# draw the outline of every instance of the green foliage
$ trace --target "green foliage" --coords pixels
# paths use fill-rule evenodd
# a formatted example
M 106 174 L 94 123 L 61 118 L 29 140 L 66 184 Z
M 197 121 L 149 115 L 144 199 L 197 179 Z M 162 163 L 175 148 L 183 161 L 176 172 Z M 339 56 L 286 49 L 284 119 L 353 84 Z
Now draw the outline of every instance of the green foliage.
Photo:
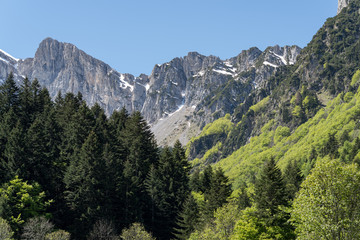
M 275 162 L 273 158 L 269 159 L 271 160 L 266 161 L 264 167 L 260 173 L 258 178 L 255 183 L 255 204 L 261 215 L 268 217 L 272 217 L 276 215 L 279 211 L 279 206 L 287 206 L 288 202 L 285 186 L 280 169 L 277 167 Z
M 255 114 L 261 112 L 259 111 L 263 111 L 264 110 L 268 103 L 270 98 L 268 97 L 267 97 L 263 99 L 256 104 L 250 107 L 250 110 L 253 110 Z
M 274 143 L 278 143 L 279 142 L 283 139 L 289 136 L 290 136 L 290 129 L 287 127 L 279 126 L 275 131 L 274 139 Z
M 357 70 L 353 76 L 352 77 L 350 85 L 353 87 L 359 86 L 360 82 L 360 70 Z
M 241 240 L 256 239 L 260 239 L 260 236 L 263 231 L 264 233 L 264 229 L 262 226 L 261 222 L 257 216 L 256 217 L 257 209 L 254 207 L 250 208 L 248 208 L 243 211 L 240 217 L 236 222 L 234 229 L 234 231 L 230 239 L 233 240 Z
M 292 218 L 296 227 L 296 231 L 299 239 L 358 239 L 360 236 L 359 226 L 360 222 L 360 210 L 359 206 L 360 198 L 359 187 L 360 179 L 360 173 L 358 168 L 355 164 L 350 165 L 346 165 L 337 160 L 331 160 L 327 157 L 322 160 L 317 162 L 315 167 L 302 185 L 299 193 L 294 202 L 294 207 L 292 213 Z
M 0 194 L 1 204 L 0 209 L 2 210 L 0 213 L 1 217 L 8 221 L 12 228 L 15 233 L 18 234 L 21 227 L 28 219 L 38 216 L 43 215 L 47 215 L 46 210 L 50 205 L 52 201 L 50 200 L 45 200 L 45 193 L 41 189 L 40 185 L 36 183 L 30 184 L 16 177 L 8 183 L 4 184 L 0 190 Z
M 222 207 L 217 209 L 214 214 L 214 219 L 210 222 L 208 224 L 205 228 L 201 230 L 197 230 L 190 235 L 189 240 L 208 239 L 225 239 L 223 240 L 229 239 L 233 232 L 235 225 L 240 213 L 237 206 L 234 202 L 230 202 L 232 203 L 227 204 Z
M 201 138 L 200 137 L 209 135 L 221 133 L 223 132 L 228 133 L 231 129 L 233 125 L 231 122 L 230 115 L 231 114 L 226 114 L 226 116 L 215 121 L 211 123 L 206 125 L 203 129 L 202 132 L 197 138 Z
M 190 159 L 194 159 L 194 156 L 203 158 L 199 162 L 204 162 L 212 157 L 218 153 L 221 148 L 221 140 L 227 137 L 228 133 L 233 129 L 234 125 L 231 121 L 230 114 L 226 114 L 223 118 L 220 118 L 211 123 L 206 125 L 198 136 L 191 139 L 187 145 L 186 156 L 190 157 Z M 214 146 L 220 144 L 216 147 Z
M 155 240 L 150 233 L 148 233 L 140 223 L 134 223 L 128 228 L 123 230 L 121 236 L 120 236 L 122 240 Z
M 341 152 L 345 160 L 352 162 L 358 151 L 357 147 L 353 152 L 348 144 L 348 152 L 342 151 L 344 142 L 339 142 L 340 137 L 342 132 L 347 131 L 349 137 L 347 141 L 354 147 L 356 138 L 359 136 L 359 127 L 356 123 L 356 119 L 360 114 L 360 108 L 359 93 L 356 93 L 352 99 L 347 101 L 343 101 L 340 95 L 336 98 L 328 103 L 327 107 L 321 110 L 312 118 L 300 126 L 289 135 L 281 138 L 277 135 L 282 128 L 274 131 L 269 126 L 263 127 L 262 132 L 259 136 L 252 137 L 247 145 L 243 146 L 228 157 L 220 160 L 214 166 L 221 166 L 227 175 L 233 183 L 234 190 L 239 188 L 243 182 L 250 183 L 254 182 L 253 176 L 260 171 L 259 166 L 267 159 L 273 156 L 278 162 L 279 167 L 283 169 L 291 162 L 296 160 L 305 177 L 311 166 L 311 162 L 317 159 L 315 158 L 307 159 L 312 154 L 324 156 L 327 155 L 337 156 L 337 152 Z M 333 143 L 328 142 L 332 139 Z
M 211 216 L 213 212 L 214 211 L 221 206 L 226 203 L 228 198 L 231 194 L 232 193 L 231 186 L 228 179 L 224 174 L 223 170 L 221 168 L 217 168 L 213 173 L 211 177 L 210 184 L 209 188 L 204 191 L 205 207 L 205 213 L 210 215 Z
M 219 152 L 222 147 L 222 143 L 220 142 L 217 143 L 217 144 L 206 152 L 203 157 L 204 161 L 206 161 L 212 157 L 219 153 Z
M 8 225 L 7 221 L 2 218 L 0 218 L 0 239 L 5 240 L 12 240 L 13 233 L 11 228 L 9 224 Z
M 192 194 L 190 194 L 184 203 L 183 209 L 179 216 L 179 220 L 177 222 L 178 227 L 175 228 L 175 236 L 179 239 L 188 239 L 188 238 L 192 232 L 194 232 L 199 222 L 199 208 L 197 202 L 194 198 Z
M 286 186 L 286 190 L 288 195 L 288 197 L 290 200 L 294 199 L 295 195 L 298 191 L 300 187 L 301 181 L 302 183 L 303 177 L 301 171 L 298 165 L 297 161 L 291 161 L 286 167 L 284 170 L 283 175 L 284 182 Z
M 57 230 L 57 231 L 50 233 L 46 235 L 46 240 L 70 240 L 71 234 L 63 230 Z
M 189 164 L 185 156 L 185 152 L 178 140 L 172 150 L 166 146 L 161 153 L 158 166 L 152 166 L 145 182 L 146 189 L 150 197 L 151 209 L 152 209 L 151 218 L 151 229 L 154 235 L 159 238 L 164 239 L 169 237 L 176 226 L 177 217 L 182 210 L 183 206 L 190 191 L 188 187 L 189 177 L 188 179 L 189 169 Z

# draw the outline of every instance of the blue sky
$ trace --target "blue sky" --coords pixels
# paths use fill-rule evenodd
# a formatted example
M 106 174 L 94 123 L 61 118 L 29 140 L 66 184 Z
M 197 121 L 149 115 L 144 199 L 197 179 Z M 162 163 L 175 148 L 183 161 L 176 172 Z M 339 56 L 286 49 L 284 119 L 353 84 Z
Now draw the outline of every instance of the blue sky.
M 184 56 L 191 51 L 196 51 L 205 55 L 214 55 L 224 59 L 235 56 L 243 50 L 255 46 L 263 50 L 268 46 L 277 45 L 298 45 L 304 48 L 328 17 L 332 17 L 336 15 L 338 0 L 215 0 L 152 0 L 63 0 L 59 1 L 39 0 L 0 0 L 2 22 L 1 27 L 0 48 L 17 58 L 33 57 L 40 42 L 47 37 L 51 37 L 60 41 L 72 43 L 89 54 L 107 63 L 121 73 L 130 73 L 137 76 L 141 73 L 150 74 L 155 64 L 161 64 L 174 58 Z

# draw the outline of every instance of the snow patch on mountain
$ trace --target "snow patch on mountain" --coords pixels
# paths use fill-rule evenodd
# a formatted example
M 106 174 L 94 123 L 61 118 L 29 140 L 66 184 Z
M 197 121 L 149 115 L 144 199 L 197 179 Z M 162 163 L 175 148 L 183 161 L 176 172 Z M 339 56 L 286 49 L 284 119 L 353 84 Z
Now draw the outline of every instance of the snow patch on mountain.
M 0 53 L 1 53 L 13 60 L 17 62 L 18 61 L 20 60 L 16 58 L 4 51 L 0 49 Z

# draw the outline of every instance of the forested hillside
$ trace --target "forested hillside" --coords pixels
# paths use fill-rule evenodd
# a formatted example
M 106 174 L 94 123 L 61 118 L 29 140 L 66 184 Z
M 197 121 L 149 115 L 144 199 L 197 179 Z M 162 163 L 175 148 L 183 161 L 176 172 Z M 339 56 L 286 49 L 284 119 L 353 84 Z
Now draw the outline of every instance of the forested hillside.
M 250 94 L 243 104 L 239 105 L 234 113 L 207 125 L 198 137 L 192 138 L 187 147 L 187 152 L 196 171 L 205 171 L 207 165 L 222 168 L 232 184 L 233 193 L 227 204 L 215 212 L 214 217 L 191 235 L 190 239 L 358 239 L 360 233 L 356 230 L 359 220 L 358 198 L 359 154 L 359 97 L 360 55 L 359 46 L 360 28 L 359 1 L 352 1 L 338 16 L 328 19 L 309 44 L 300 54 L 295 65 L 281 67 L 270 79 L 266 87 Z
M 47 88 L 41 88 L 37 80 L 25 78 L 19 87 L 11 73 L 0 89 L 0 239 L 234 239 L 360 239 L 360 60 L 360 0 L 354 0 L 335 17 L 328 20 L 298 57 L 296 64 L 279 67 L 267 83 L 248 95 L 232 114 L 228 114 L 205 126 L 199 136 L 193 138 L 185 148 L 177 141 L 174 146 L 159 147 L 149 127 L 139 112 L 129 113 L 124 109 L 106 117 L 103 109 L 97 104 L 90 108 L 79 94 L 60 94 L 52 101 Z M 227 91 L 218 91 L 216 99 L 226 99 Z

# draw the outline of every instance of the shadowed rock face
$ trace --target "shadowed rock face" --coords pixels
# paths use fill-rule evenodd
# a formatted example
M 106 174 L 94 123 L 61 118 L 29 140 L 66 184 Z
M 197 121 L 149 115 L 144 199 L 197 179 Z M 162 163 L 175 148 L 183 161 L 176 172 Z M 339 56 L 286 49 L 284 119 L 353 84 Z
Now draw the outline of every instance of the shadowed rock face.
M 338 7 L 337 14 L 339 14 L 344 7 L 347 7 L 350 1 L 351 0 L 338 0 Z
M 181 58 L 176 58 L 167 63 L 155 66 L 150 76 L 143 74 L 138 77 L 128 74 L 121 74 L 105 63 L 92 57 L 71 44 L 59 42 L 51 38 L 47 38 L 41 42 L 34 58 L 19 60 L 12 57 L 4 52 L 0 51 L 0 81 L 4 80 L 9 73 L 13 72 L 16 80 L 20 83 L 26 75 L 30 80 L 37 78 L 41 85 L 47 87 L 53 99 L 61 91 L 62 93 L 71 92 L 75 93 L 80 92 L 90 106 L 97 102 L 104 108 L 107 114 L 124 107 L 130 112 L 139 111 L 152 126 L 156 136 L 160 136 L 164 143 L 171 143 L 179 136 L 184 144 L 192 136 L 186 132 L 191 130 L 194 134 L 204 125 L 228 113 L 232 113 L 236 106 L 240 104 L 249 93 L 257 88 L 265 86 L 266 81 L 276 70 L 281 65 L 294 64 L 301 49 L 296 46 L 270 47 L 263 51 L 253 48 L 241 52 L 238 56 L 225 60 L 212 56 L 204 56 L 194 51 Z M 172 125 L 167 124 L 167 119 L 171 120 Z

